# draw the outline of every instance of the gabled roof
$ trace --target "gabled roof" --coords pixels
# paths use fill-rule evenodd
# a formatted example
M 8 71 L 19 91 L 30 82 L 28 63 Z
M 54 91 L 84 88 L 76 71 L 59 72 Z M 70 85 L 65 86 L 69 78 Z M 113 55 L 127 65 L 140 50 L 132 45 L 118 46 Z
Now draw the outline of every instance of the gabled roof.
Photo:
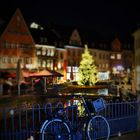
M 74 30 L 78 30 L 77 31 L 80 37 L 82 44 L 80 47 L 82 47 L 85 45 L 83 44 L 88 44 L 89 48 L 94 48 L 101 49 L 110 50 L 112 40 L 114 40 L 114 37 L 110 38 L 111 39 L 103 38 L 101 34 L 98 33 L 98 31 L 94 30 L 87 29 L 83 28 L 58 25 L 54 24 L 47 23 L 40 23 L 40 21 L 34 21 L 40 24 L 43 28 L 43 30 L 41 29 L 36 29 L 30 28 L 30 25 L 32 21 L 33 23 L 33 19 L 28 19 L 24 14 L 24 18 L 30 32 L 36 44 L 41 44 L 54 45 L 59 48 L 65 47 L 63 46 L 66 45 L 70 45 L 69 42 L 71 36 Z M 6 16 L 6 18 L 0 15 L 0 34 L 2 34 L 3 30 L 5 30 L 6 27 L 10 20 L 12 16 L 11 13 L 13 12 L 9 12 L 8 16 Z M 45 39 L 47 40 L 41 41 L 41 38 L 43 39 L 47 38 Z M 123 44 L 122 40 L 121 43 Z M 77 45 L 76 43 L 75 45 Z
M 1 33 L 1 38 L 5 38 L 5 36 L 7 37 L 8 35 L 10 36 L 11 34 L 8 34 L 11 33 L 15 33 L 13 34 L 12 35 L 16 36 L 15 32 L 16 33 L 18 33 L 22 34 L 20 37 L 21 40 L 25 43 L 31 43 L 31 41 L 34 45 L 34 41 L 31 35 L 27 25 L 24 19 L 24 18 L 21 13 L 19 8 L 17 8 L 17 9 L 11 18 L 6 27 L 3 31 L 2 35 Z M 19 38 L 15 37 L 14 39 L 15 41 L 19 41 Z M 11 40 L 14 38 L 9 37 L 11 38 L 7 38 L 9 39 Z

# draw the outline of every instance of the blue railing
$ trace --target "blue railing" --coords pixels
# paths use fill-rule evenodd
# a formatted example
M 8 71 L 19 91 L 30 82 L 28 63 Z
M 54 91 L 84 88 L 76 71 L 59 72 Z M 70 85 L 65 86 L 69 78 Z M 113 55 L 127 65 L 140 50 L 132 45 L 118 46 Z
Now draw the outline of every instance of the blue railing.
M 0 139 L 5 140 L 26 140 L 32 136 L 33 136 L 34 140 L 39 140 L 39 133 L 41 126 L 45 120 L 49 118 L 56 108 L 57 107 L 63 107 L 63 103 L 59 102 L 56 107 L 53 107 L 51 103 L 50 103 L 43 105 L 35 104 L 29 107 L 30 106 L 21 109 L 17 108 L 15 109 L 1 109 L 0 112 L 0 126 L 1 124 L 0 131 Z M 136 131 L 138 126 L 138 102 L 136 101 L 122 101 L 124 102 L 114 101 L 116 102 L 109 101 L 105 110 L 100 112 L 101 114 L 102 115 L 106 117 L 109 123 L 111 132 L 111 136 L 116 135 L 119 133 L 125 133 L 129 132 Z M 81 117 L 85 117 L 83 113 L 83 116 L 79 116 L 79 111 L 77 107 L 78 106 L 69 106 L 67 109 L 67 116 L 75 128 L 79 125 L 79 121 Z

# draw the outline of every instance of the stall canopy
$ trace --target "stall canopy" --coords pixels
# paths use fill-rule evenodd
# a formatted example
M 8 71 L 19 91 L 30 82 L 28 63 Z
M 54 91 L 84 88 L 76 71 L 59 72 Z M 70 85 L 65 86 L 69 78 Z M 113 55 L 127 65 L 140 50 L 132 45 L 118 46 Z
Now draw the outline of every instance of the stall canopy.
M 26 78 L 27 78 L 28 76 L 29 78 L 32 73 L 28 71 L 21 70 L 22 76 Z M 6 75 L 6 78 L 12 77 L 10 78 L 16 78 L 16 72 L 12 72 L 14 73 L 10 73 Z
M 63 74 L 60 73 L 56 71 L 53 70 L 49 72 L 53 73 L 52 74 L 52 76 L 57 77 L 63 77 Z
M 30 74 L 30 77 L 46 77 L 53 76 L 53 75 L 50 71 L 46 70 L 41 70 L 43 71 L 35 72 Z
M 63 74 L 60 73 L 56 71 L 52 70 L 44 70 L 36 72 L 31 72 L 27 70 L 21 70 L 21 73 L 20 73 L 24 78 L 33 77 L 63 77 Z M 8 73 L 3 72 L 3 74 L 1 71 L 0 75 L 1 77 L 10 78 L 16 78 L 17 74 L 16 72 L 10 73 L 6 72 Z

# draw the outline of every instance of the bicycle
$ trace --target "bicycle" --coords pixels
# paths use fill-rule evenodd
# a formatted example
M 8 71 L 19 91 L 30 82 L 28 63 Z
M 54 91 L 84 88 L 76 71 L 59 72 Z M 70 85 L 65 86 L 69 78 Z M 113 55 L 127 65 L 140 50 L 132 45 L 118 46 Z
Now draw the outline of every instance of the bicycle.
M 94 115 L 91 113 L 83 96 L 80 96 L 81 100 L 82 98 L 83 105 L 87 114 L 87 120 L 85 124 L 86 125 L 85 129 L 86 135 L 88 139 L 89 140 L 96 140 L 100 139 L 104 140 L 108 140 L 110 135 L 110 128 L 108 122 L 105 117 L 101 116 L 102 115 L 97 115 L 98 112 L 106 108 L 103 98 L 100 98 L 94 101 L 92 101 L 92 105 L 94 106 Z M 63 116 L 63 118 L 55 117 L 53 119 L 53 116 L 50 120 L 46 120 L 43 124 L 40 130 L 40 132 L 41 140 L 74 140 L 73 137 L 73 127 L 72 127 L 70 122 L 66 116 Z M 62 109 L 58 111 L 61 115 L 62 114 L 65 112 L 64 109 Z

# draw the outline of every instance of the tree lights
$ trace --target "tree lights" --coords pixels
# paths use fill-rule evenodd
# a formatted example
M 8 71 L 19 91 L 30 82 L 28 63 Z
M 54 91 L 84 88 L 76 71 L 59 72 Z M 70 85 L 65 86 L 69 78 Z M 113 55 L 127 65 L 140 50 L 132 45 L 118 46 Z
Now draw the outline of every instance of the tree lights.
M 88 46 L 86 44 L 85 46 L 84 53 L 82 55 L 82 60 L 81 60 L 78 72 L 78 85 L 90 86 L 95 85 L 95 84 L 97 81 L 97 69 L 95 65 L 94 64 L 94 60 L 92 56 L 92 54 L 91 56 L 88 50 Z

